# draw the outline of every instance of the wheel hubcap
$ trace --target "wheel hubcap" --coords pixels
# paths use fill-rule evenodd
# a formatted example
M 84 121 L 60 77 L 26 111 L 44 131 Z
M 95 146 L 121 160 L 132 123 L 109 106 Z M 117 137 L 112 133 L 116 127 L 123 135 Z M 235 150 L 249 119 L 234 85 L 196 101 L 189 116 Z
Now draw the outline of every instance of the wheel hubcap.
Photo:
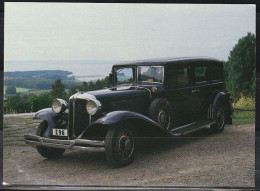
M 123 160 L 125 160 L 131 157 L 132 154 L 134 149 L 134 144 L 133 135 L 131 131 L 129 130 L 124 130 L 119 134 L 118 145 L 118 151 L 119 157 Z
M 161 110 L 160 111 L 158 115 L 158 121 L 161 126 L 167 129 L 169 128 L 170 122 L 170 117 L 167 111 L 168 110 L 163 109 Z
M 122 136 L 119 141 L 119 147 L 121 151 L 123 151 L 130 150 L 132 146 L 131 141 L 130 139 L 124 136 Z

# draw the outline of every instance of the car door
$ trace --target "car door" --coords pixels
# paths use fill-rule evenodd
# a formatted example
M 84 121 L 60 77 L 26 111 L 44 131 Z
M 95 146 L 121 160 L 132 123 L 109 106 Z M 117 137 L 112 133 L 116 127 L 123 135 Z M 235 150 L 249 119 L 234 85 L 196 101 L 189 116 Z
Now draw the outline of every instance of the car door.
M 207 118 L 207 111 L 208 101 L 212 93 L 211 92 L 210 84 L 209 79 L 209 67 L 205 61 L 205 63 L 201 62 L 198 61 L 198 63 L 194 63 L 192 66 L 191 70 L 193 78 L 192 79 L 193 88 L 191 90 L 191 94 L 193 98 L 193 105 L 192 109 L 193 117 L 192 117 L 194 121 L 203 120 Z
M 166 96 L 169 101 L 170 101 L 173 111 L 174 128 L 185 124 L 191 123 L 192 119 L 192 112 L 190 109 L 192 101 L 191 100 L 191 88 L 190 67 L 188 64 L 182 64 L 170 66 L 167 69 L 167 76 L 166 80 L 167 86 L 167 92 Z

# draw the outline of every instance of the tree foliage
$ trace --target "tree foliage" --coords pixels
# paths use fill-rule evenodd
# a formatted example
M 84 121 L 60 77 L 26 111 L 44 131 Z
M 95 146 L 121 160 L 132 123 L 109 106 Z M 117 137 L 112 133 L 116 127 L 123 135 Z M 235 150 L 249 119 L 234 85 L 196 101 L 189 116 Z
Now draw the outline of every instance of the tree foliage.
M 5 103 L 4 107 L 5 113 L 25 113 L 30 112 L 30 105 L 27 99 L 27 96 L 20 96 L 18 93 L 17 95 L 8 97 L 8 101 L 6 102 Z
M 63 83 L 62 85 L 61 79 L 58 79 L 53 83 L 51 93 L 52 97 L 58 98 L 62 98 L 63 97 L 65 93 L 65 89 Z
M 6 89 L 6 94 L 16 94 L 16 88 L 12 86 L 8 86 Z
M 51 92 L 46 92 L 42 93 L 39 95 L 32 95 L 34 94 L 26 95 L 18 94 L 14 96 L 9 96 L 8 95 L 7 100 L 4 104 L 4 112 L 7 113 L 17 113 L 36 112 L 42 109 L 50 107 L 54 98 L 61 98 L 67 101 L 69 100 L 69 97 L 77 92 L 76 89 L 77 89 L 84 92 L 112 87 L 109 81 L 109 77 L 104 78 L 106 79 L 98 80 L 95 82 L 89 81 L 91 82 L 84 82 L 80 85 L 74 86 L 69 89 L 68 92 L 65 91 L 64 86 L 60 78 L 53 83 Z
M 229 55 L 228 60 L 224 65 L 224 69 L 225 71 L 224 75 L 226 82 L 226 88 L 230 91 L 232 95 L 235 100 L 240 99 L 238 98 L 242 96 L 251 97 L 255 97 L 255 66 L 256 62 L 255 58 L 256 54 L 255 50 L 256 40 L 255 35 L 249 32 L 247 35 L 238 40 L 238 42 L 233 48 L 230 52 L 230 57 Z

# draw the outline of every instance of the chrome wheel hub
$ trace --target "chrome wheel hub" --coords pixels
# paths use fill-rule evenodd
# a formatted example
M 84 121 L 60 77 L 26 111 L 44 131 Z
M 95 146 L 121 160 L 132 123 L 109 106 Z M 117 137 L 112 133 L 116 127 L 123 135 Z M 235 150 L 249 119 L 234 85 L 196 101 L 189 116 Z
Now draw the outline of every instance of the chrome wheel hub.
M 123 130 L 123 131 L 119 133 L 117 144 L 118 152 L 117 150 L 119 157 L 123 160 L 125 160 L 131 157 L 132 154 L 134 149 L 134 144 L 133 135 L 131 131 L 129 130 Z
M 131 140 L 128 138 L 124 136 L 122 136 L 121 138 L 120 136 L 119 143 L 119 147 L 121 151 L 123 151 L 130 150 L 132 146 Z
M 167 129 L 169 128 L 170 122 L 170 117 L 167 111 L 168 110 L 163 109 L 162 111 L 161 109 L 158 115 L 158 121 L 161 126 Z

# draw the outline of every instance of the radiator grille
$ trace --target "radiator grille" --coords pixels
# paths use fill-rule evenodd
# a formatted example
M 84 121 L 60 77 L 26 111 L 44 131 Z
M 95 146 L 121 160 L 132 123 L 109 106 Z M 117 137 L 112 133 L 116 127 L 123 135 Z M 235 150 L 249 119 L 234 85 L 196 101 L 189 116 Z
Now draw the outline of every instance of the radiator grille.
M 87 102 L 86 100 L 76 99 L 78 100 L 70 100 L 69 105 L 69 132 L 70 138 L 73 134 L 77 137 L 79 135 L 85 130 L 89 123 L 89 116 L 86 110 L 86 106 Z

